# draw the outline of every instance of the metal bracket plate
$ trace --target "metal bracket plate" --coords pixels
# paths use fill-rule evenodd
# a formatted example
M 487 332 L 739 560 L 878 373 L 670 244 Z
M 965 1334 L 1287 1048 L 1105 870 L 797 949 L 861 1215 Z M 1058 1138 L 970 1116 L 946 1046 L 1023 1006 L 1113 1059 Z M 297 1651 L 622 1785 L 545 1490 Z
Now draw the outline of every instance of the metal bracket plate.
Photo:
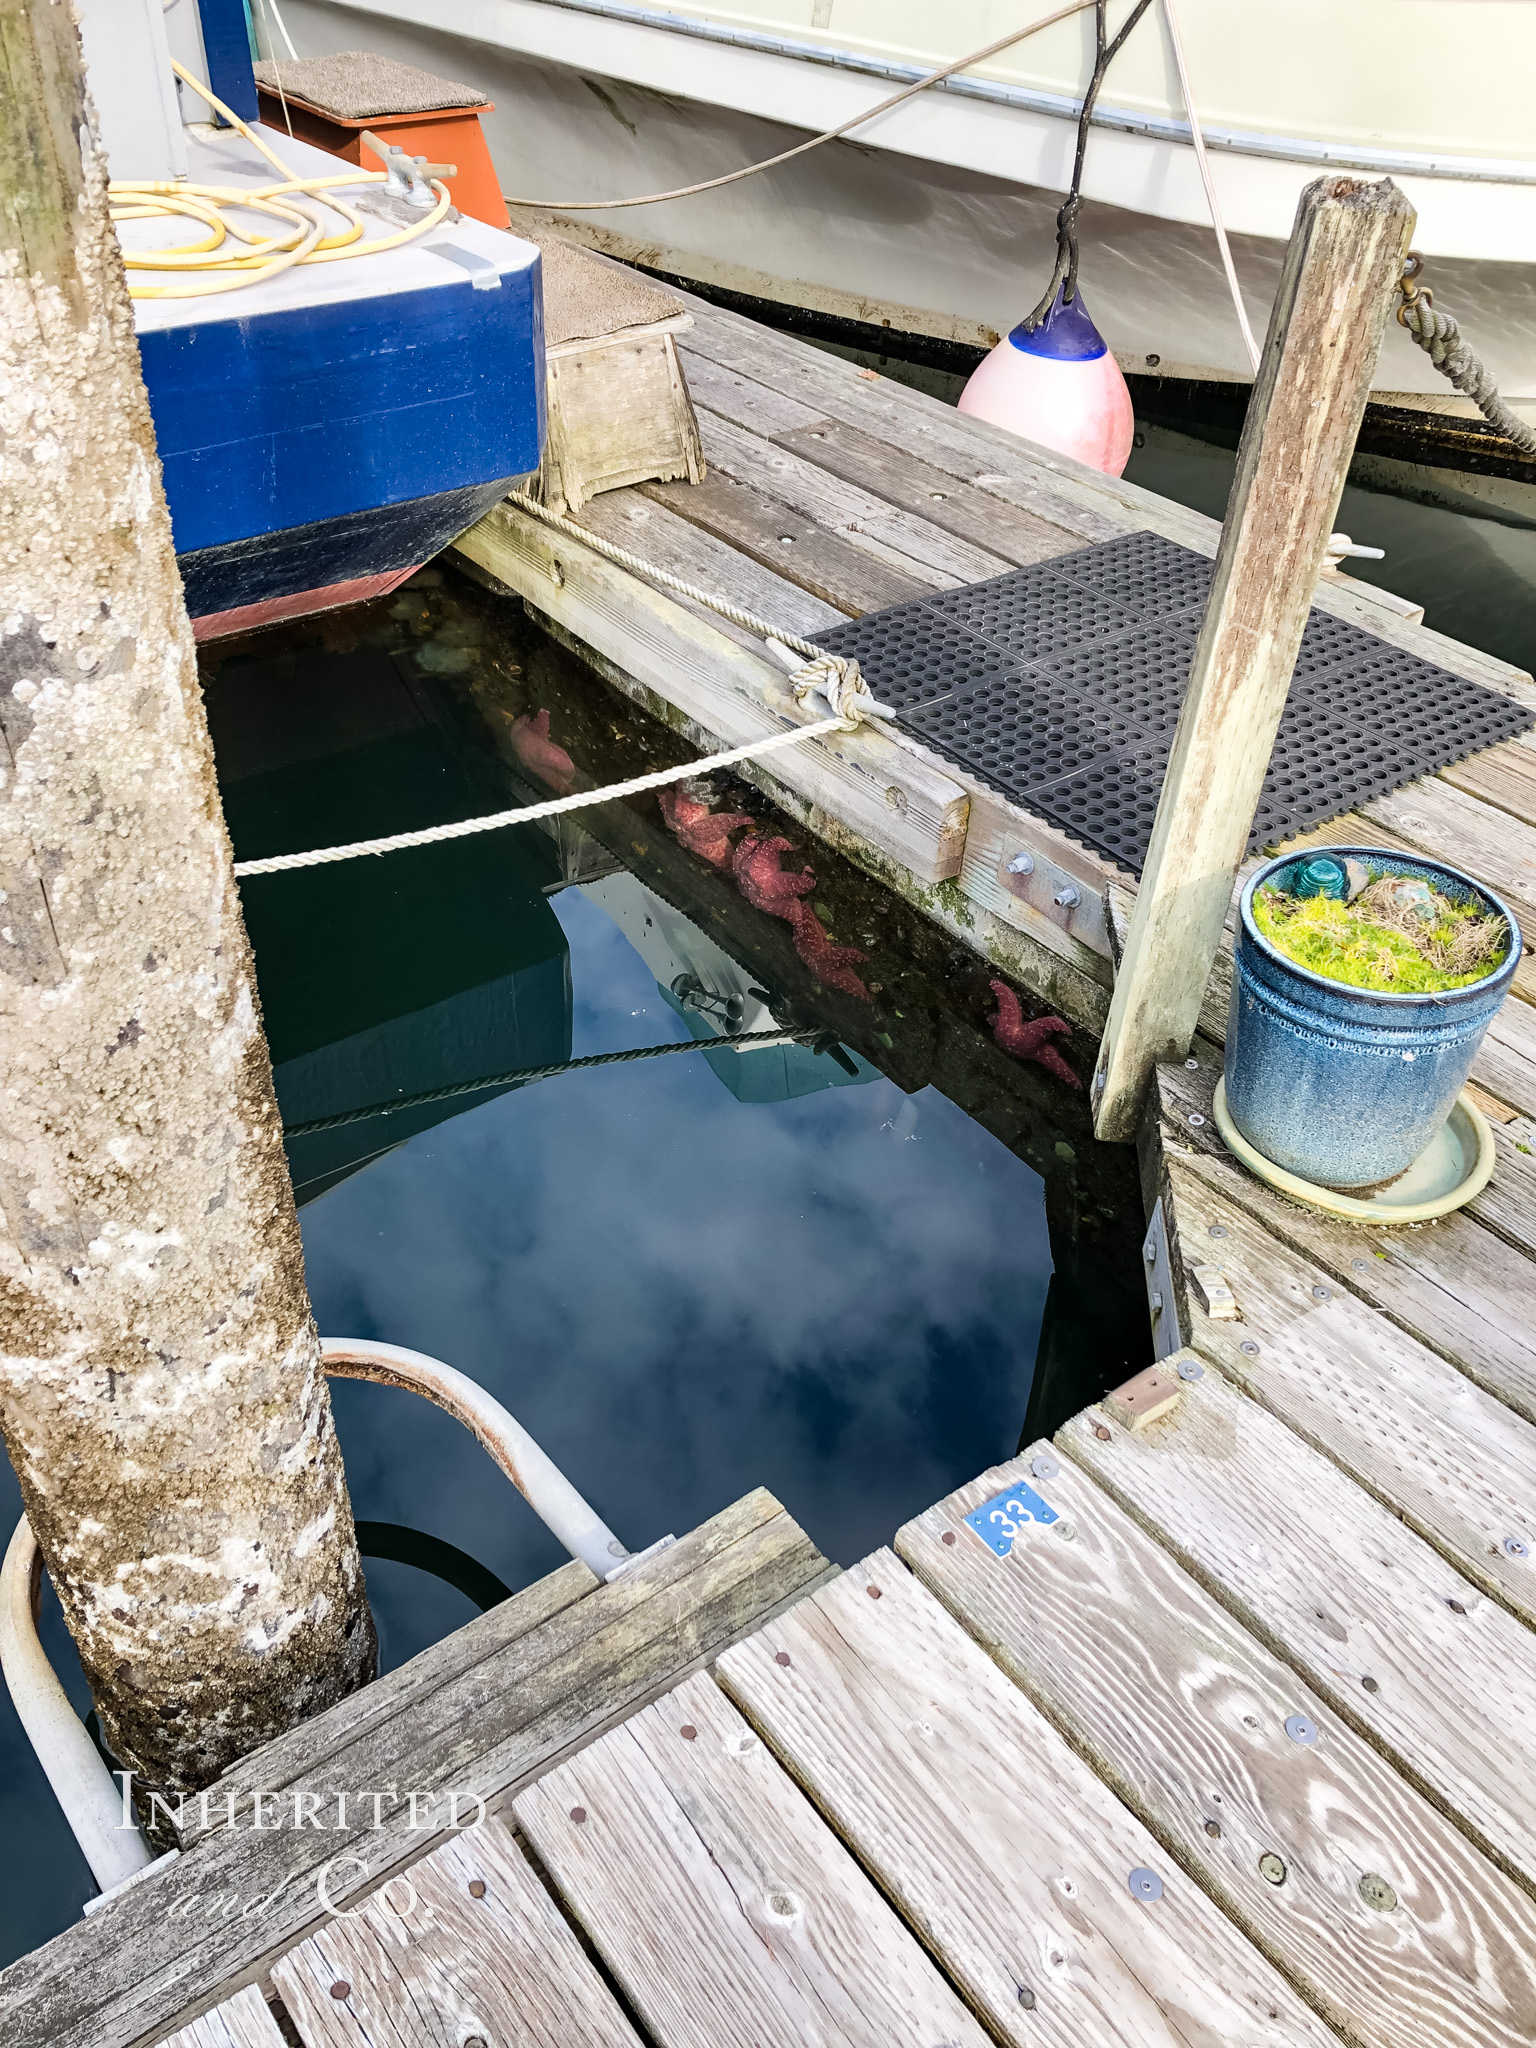
M 1171 1261 L 1162 1200 L 1160 1196 L 1154 1208 L 1150 1226 L 1142 1246 L 1155 1359 L 1160 1360 L 1183 1348 L 1184 1338 L 1180 1328 L 1171 1270 Z

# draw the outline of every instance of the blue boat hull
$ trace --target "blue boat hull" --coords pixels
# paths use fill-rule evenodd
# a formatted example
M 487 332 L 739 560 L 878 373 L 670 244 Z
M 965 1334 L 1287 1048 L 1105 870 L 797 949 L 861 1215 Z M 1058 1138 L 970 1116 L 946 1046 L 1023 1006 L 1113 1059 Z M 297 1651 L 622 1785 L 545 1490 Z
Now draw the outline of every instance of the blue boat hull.
M 141 299 L 136 306 L 140 355 L 188 607 L 204 638 L 379 593 L 439 550 L 540 462 L 546 424 L 541 260 L 535 245 L 466 217 L 452 215 L 420 239 L 336 264 L 302 265 L 238 291 Z M 229 133 L 201 146 L 211 173 L 235 186 L 268 171 L 247 143 Z M 286 160 L 311 177 L 351 169 L 299 140 L 271 135 Z

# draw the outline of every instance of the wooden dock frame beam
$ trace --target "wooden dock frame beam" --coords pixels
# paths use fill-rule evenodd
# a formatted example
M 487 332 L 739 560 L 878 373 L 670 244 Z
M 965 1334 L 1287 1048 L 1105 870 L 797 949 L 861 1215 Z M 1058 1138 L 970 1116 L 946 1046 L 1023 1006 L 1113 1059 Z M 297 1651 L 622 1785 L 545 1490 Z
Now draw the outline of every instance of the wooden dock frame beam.
M 1155 1064 L 1188 1052 L 1228 911 L 1373 376 L 1382 334 L 1417 216 L 1393 182 L 1331 176 L 1315 181 L 1302 193 L 1242 439 L 1210 592 L 1096 1069 L 1093 1100 L 1096 1135 L 1103 1140 L 1131 1140 Z

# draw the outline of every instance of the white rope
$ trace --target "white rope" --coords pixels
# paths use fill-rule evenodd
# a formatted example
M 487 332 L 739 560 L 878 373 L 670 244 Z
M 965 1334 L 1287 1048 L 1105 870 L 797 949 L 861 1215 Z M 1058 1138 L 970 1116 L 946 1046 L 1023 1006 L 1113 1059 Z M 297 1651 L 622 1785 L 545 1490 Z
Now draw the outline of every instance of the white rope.
M 1070 0 L 1068 4 L 991 43 L 933 71 L 833 128 L 774 156 L 723 175 L 681 188 L 646 195 L 590 201 L 532 199 L 503 194 L 507 206 L 528 210 L 565 214 L 577 211 L 611 210 L 650 205 L 679 199 L 726 186 L 790 160 L 862 126 L 923 91 L 995 55 L 1030 36 L 1096 4 L 1096 0 Z
M 348 844 L 235 863 L 234 874 L 241 879 L 430 845 L 551 817 L 644 792 L 758 758 L 780 748 L 823 737 L 835 731 L 850 732 L 869 719 L 895 715 L 874 699 L 854 660 L 835 655 L 658 568 L 539 503 L 522 491 L 508 494 L 516 505 L 623 567 L 702 604 L 743 627 L 807 657 L 804 665 L 787 678 L 798 703 L 818 694 L 830 705 L 831 716 L 701 759 L 697 759 L 588 792 L 581 792 L 494 814 Z
M 777 748 L 851 728 L 844 718 L 836 716 L 722 753 L 635 778 L 588 793 L 580 793 L 492 815 L 308 852 L 235 863 L 236 877 L 270 874 L 433 844 L 550 817 L 657 788 L 755 758 Z
M 1188 75 L 1185 56 L 1176 18 L 1173 0 L 1163 0 L 1163 6 L 1196 156 L 1233 304 L 1255 377 L 1260 365 L 1260 350 L 1250 326 L 1218 202 Z

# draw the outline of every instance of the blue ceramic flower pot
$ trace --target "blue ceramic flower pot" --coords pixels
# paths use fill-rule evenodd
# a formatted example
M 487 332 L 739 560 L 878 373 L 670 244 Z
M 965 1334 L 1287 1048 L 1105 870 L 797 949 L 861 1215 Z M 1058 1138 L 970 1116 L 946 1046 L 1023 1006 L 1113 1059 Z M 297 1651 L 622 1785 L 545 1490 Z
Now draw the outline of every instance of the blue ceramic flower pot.
M 1329 847 L 1335 859 L 1356 858 L 1375 871 L 1421 878 L 1455 901 L 1473 902 L 1504 917 L 1511 934 L 1510 950 L 1498 969 L 1477 983 L 1435 995 L 1388 995 L 1333 982 L 1286 958 L 1259 931 L 1251 914 L 1255 891 L 1266 884 L 1284 886 L 1308 855 L 1282 856 L 1258 871 L 1242 891 L 1224 1072 L 1226 1108 L 1241 1134 L 1267 1159 L 1312 1183 L 1343 1191 L 1368 1189 L 1397 1179 L 1432 1142 L 1464 1085 L 1480 1042 L 1514 977 L 1522 951 L 1519 925 L 1503 902 L 1471 878 L 1441 863 L 1368 847 Z

